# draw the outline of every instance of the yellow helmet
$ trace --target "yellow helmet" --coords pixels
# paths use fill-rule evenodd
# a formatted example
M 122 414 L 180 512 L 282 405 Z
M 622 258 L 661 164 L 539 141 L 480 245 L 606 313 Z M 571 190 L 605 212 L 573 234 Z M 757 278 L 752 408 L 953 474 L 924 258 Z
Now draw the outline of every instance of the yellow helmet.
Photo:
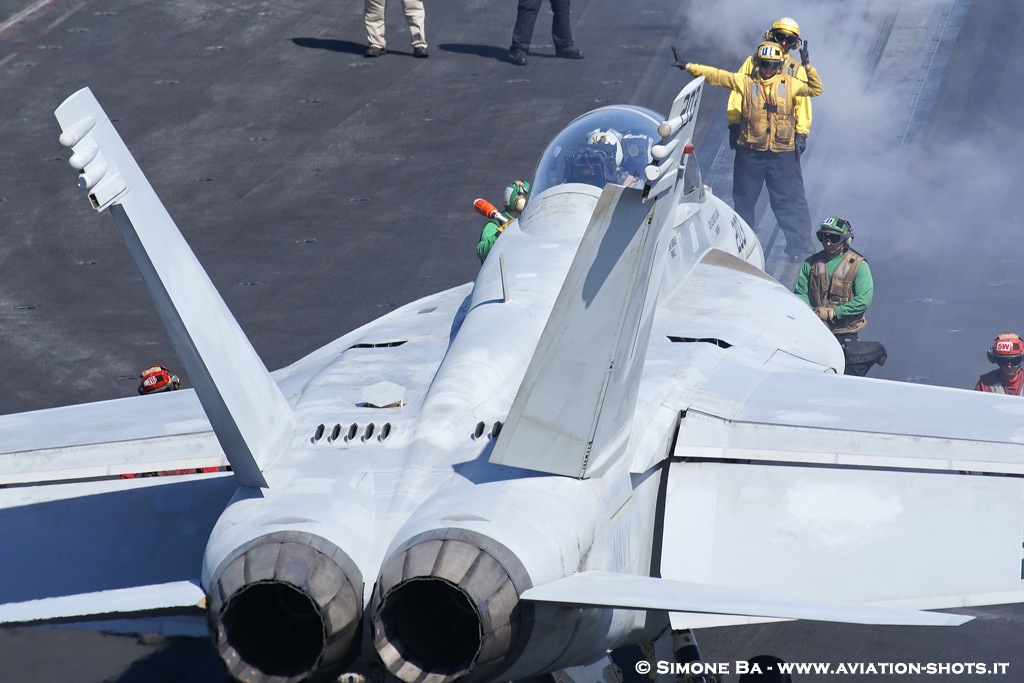
M 781 46 L 775 42 L 765 41 L 760 44 L 754 54 L 754 66 L 757 68 L 767 68 L 772 74 L 776 73 L 782 69 L 784 62 L 784 55 Z
M 798 23 L 793 19 L 789 17 L 784 17 L 779 19 L 772 25 L 771 30 L 783 32 L 798 37 L 800 36 L 800 29 Z
M 799 26 L 795 20 L 789 17 L 783 17 L 776 21 L 765 35 L 766 39 L 779 43 L 786 52 L 788 52 L 798 47 L 801 42 Z

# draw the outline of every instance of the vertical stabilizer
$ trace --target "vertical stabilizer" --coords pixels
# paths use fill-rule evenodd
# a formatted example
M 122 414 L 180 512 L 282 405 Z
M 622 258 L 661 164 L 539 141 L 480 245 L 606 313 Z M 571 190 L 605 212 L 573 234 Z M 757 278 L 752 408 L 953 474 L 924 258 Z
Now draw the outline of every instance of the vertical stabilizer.
M 698 78 L 682 89 L 673 102 L 669 117 L 658 129 L 664 141 L 652 149 L 653 160 L 645 170 L 647 184 L 642 190 L 606 185 L 567 275 L 489 462 L 566 476 L 585 477 L 619 455 L 627 445 L 657 300 L 659 277 L 658 245 L 674 219 L 683 172 L 683 155 L 692 139 L 704 81 Z
M 109 208 L 156 304 L 156 309 L 185 368 L 238 481 L 244 486 L 267 487 L 262 470 L 278 455 L 293 432 L 294 417 L 290 406 L 239 326 L 91 91 L 86 87 L 65 100 L 54 113 L 62 129 L 60 143 L 74 150 L 69 162 L 80 173 L 78 183 L 87 193 L 97 212 Z
M 495 463 L 576 477 L 586 476 L 592 451 L 614 440 L 631 421 L 647 340 L 650 322 L 642 320 L 654 256 L 656 235 L 652 229 L 653 206 L 644 203 L 640 191 L 609 184 L 604 190 L 538 344 L 490 460 Z

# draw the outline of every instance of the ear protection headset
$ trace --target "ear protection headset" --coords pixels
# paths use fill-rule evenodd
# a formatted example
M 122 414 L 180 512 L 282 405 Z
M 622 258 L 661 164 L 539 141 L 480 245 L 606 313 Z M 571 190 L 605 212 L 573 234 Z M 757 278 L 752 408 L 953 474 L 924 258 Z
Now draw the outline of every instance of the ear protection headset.
M 835 216 L 828 216 L 821 224 L 816 234 L 817 239 L 821 241 L 823 232 L 828 232 L 841 235 L 847 241 L 852 242 L 853 238 L 853 234 L 852 227 L 849 221 L 841 217 Z
M 989 361 L 993 363 L 997 363 L 1001 360 L 1020 360 L 1024 354 L 1024 342 L 1017 334 L 1009 333 L 1005 333 L 997 336 L 994 341 L 992 347 L 987 350 L 987 356 Z
M 521 212 L 525 207 L 528 197 L 530 189 L 530 182 L 518 180 L 512 182 L 506 187 L 504 197 L 504 204 L 507 210 Z

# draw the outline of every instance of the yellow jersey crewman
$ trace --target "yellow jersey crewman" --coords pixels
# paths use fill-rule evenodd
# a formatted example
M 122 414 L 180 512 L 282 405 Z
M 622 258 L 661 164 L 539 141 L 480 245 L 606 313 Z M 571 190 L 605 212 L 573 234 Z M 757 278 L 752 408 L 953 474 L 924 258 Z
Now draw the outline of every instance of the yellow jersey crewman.
M 814 250 L 809 229 L 801 224 L 801 204 L 806 201 L 796 153 L 796 108 L 799 98 L 821 95 L 823 88 L 821 80 L 808 58 L 802 65 L 806 73 L 806 80 L 784 73 L 786 60 L 782 48 L 778 43 L 767 41 L 760 44 L 752 58 L 754 69 L 753 73 L 731 72 L 708 66 L 678 61 L 673 65 L 686 70 L 693 76 L 704 76 L 709 84 L 729 88 L 741 97 L 739 128 L 734 166 L 733 197 L 735 211 L 754 228 L 754 210 L 763 185 L 767 185 L 771 206 L 777 221 L 786 238 L 785 250 L 791 262 L 798 263 Z

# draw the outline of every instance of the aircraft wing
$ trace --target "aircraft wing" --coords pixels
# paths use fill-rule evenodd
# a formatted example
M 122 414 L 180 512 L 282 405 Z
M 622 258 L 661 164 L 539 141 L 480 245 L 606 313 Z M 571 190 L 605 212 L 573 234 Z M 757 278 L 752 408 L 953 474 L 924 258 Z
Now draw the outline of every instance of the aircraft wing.
M 681 457 L 720 458 L 846 466 L 861 466 L 1024 474 L 1024 401 L 995 394 L 847 376 L 745 370 L 750 379 L 749 391 L 742 401 L 703 400 L 704 396 L 716 397 L 738 370 L 724 363 L 709 375 L 689 404 L 674 454 Z
M 660 301 L 651 333 L 631 436 L 634 473 L 644 473 L 668 455 L 680 416 L 702 411 L 728 418 L 745 403 L 745 397 L 759 378 L 775 377 L 782 370 L 801 370 L 800 376 L 834 378 L 843 366 L 843 352 L 835 339 L 807 305 L 767 274 L 742 260 L 712 248 L 703 253 L 678 287 Z M 687 244 L 669 244 L 669 252 L 686 250 Z
M 1024 403 L 1015 397 L 841 375 L 841 348 L 806 305 L 779 284 L 726 255 L 708 251 L 661 307 L 652 334 L 633 437 L 641 440 L 631 469 L 642 473 L 667 456 L 663 533 L 658 540 L 661 577 L 678 581 L 811 600 L 885 604 L 924 609 L 1023 601 L 1024 483 Z M 747 623 L 767 617 L 672 614 L 676 628 Z
M 227 462 L 198 400 L 191 389 L 142 397 L 134 397 L 0 416 L 0 484 L 20 484 L 108 477 L 122 474 L 224 466 Z M 174 449 L 167 448 L 166 443 L 176 437 Z
M 686 458 L 737 459 L 849 466 L 900 467 L 940 470 L 1024 474 L 1024 402 L 1010 397 L 942 387 L 837 375 L 844 365 L 840 346 L 807 306 L 773 279 L 736 258 L 715 250 L 708 250 L 669 299 L 661 302 L 652 333 L 639 411 L 641 419 L 659 412 L 681 419 L 673 456 Z M 640 448 L 632 471 L 644 472 L 667 452 Z M 634 426 L 635 435 L 645 431 Z
M 661 576 L 676 580 L 799 596 L 804 599 L 878 603 L 929 609 L 1024 601 L 1022 574 L 1024 531 L 1024 432 L 1020 428 L 1024 405 L 1019 399 L 977 392 L 753 365 L 723 348 L 719 361 L 685 398 L 667 477 Z M 675 628 L 747 623 L 749 619 L 672 614 Z

